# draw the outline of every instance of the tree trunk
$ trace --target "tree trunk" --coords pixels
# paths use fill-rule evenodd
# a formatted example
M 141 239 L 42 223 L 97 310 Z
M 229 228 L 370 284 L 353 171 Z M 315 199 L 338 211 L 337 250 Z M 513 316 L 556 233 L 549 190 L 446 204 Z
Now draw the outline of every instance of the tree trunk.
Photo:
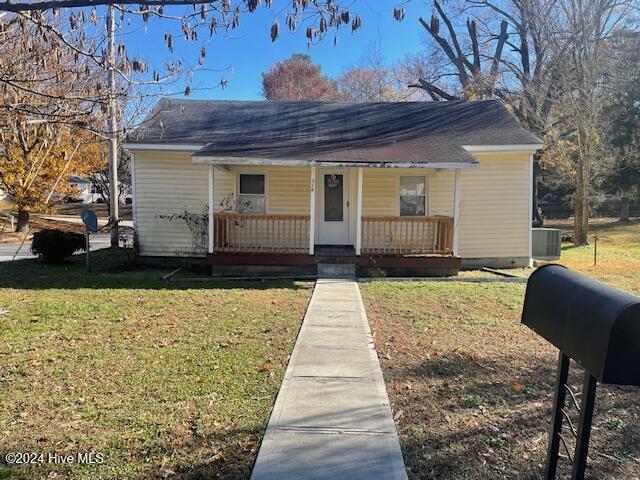
M 540 167 L 539 163 L 541 155 L 541 152 L 537 152 L 534 156 L 533 169 L 533 194 L 532 203 L 533 201 L 532 210 L 532 227 L 536 228 L 538 227 L 542 227 L 544 222 L 539 206 L 538 202 L 539 186 L 539 179 Z
M 620 220 L 624 221 L 628 221 L 630 217 L 630 201 L 629 197 L 625 195 L 622 199 L 621 202 L 621 207 Z
M 579 246 L 588 245 L 588 239 L 589 203 L 589 194 L 588 175 L 586 171 L 585 159 L 581 158 L 576 165 L 576 193 L 574 203 L 574 220 L 575 224 L 574 229 L 574 244 Z
M 18 212 L 17 219 L 16 232 L 21 233 L 27 233 L 29 230 L 29 219 L 30 215 L 29 211 L 25 210 L 19 210 Z

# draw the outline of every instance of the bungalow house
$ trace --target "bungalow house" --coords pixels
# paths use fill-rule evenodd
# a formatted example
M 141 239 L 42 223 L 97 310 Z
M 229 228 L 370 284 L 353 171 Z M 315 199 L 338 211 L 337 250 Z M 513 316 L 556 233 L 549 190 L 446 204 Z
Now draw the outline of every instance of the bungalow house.
M 77 175 L 71 175 L 68 180 L 69 186 L 74 187 L 74 191 L 70 198 L 70 200 L 87 204 L 99 202 L 101 198 L 98 187 L 91 182 L 91 180 L 83 176 Z
M 532 171 L 534 152 L 542 147 L 540 140 L 524 129 L 500 101 L 367 103 L 227 101 L 161 99 L 139 128 L 130 134 L 125 145 L 132 154 L 133 218 L 142 257 L 203 257 L 220 271 L 259 271 L 259 267 L 315 269 L 320 263 L 343 263 L 357 266 L 363 274 L 376 268 L 390 274 L 455 272 L 462 266 L 520 267 L 531 263 Z

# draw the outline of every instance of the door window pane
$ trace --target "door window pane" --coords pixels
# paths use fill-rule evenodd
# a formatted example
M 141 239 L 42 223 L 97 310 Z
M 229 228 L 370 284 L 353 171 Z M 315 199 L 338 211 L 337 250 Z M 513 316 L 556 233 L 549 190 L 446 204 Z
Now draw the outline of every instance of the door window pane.
M 326 174 L 324 177 L 324 221 L 343 221 L 343 192 L 344 188 L 343 181 L 343 175 L 337 174 Z
M 240 174 L 239 177 L 238 212 L 242 213 L 265 213 L 265 175 L 261 174 Z
M 426 176 L 401 176 L 399 190 L 399 208 L 401 216 L 422 216 L 426 215 Z

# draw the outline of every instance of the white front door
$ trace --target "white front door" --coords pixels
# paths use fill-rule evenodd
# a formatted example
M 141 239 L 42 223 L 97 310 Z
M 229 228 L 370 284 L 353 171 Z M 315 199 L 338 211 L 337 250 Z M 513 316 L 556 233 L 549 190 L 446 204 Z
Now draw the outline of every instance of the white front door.
M 350 245 L 349 238 L 349 183 L 348 171 L 344 169 L 319 169 L 317 181 L 319 185 L 317 189 L 317 211 L 316 215 L 317 221 L 317 245 Z

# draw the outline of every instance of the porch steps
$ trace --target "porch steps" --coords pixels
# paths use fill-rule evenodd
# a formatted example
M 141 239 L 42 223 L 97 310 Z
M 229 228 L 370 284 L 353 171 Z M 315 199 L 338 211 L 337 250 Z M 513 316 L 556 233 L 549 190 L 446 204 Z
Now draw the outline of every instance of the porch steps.
M 353 263 L 318 263 L 317 268 L 317 272 L 318 278 L 325 279 L 353 279 L 356 275 L 356 265 Z

